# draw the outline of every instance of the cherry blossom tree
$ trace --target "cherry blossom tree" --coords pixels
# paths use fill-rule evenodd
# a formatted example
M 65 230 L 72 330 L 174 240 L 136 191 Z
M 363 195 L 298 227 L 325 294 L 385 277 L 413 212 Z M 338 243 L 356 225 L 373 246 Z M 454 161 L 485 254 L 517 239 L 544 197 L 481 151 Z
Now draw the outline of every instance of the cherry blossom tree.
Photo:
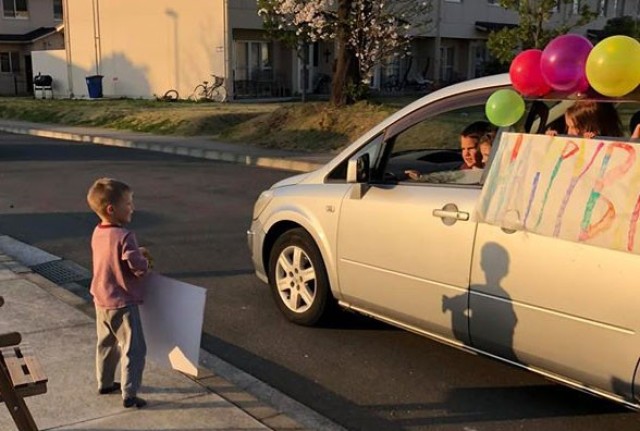
M 264 19 L 265 27 L 275 39 L 301 44 L 334 40 L 336 44 L 336 63 L 332 87 L 332 101 L 336 106 L 348 103 L 361 97 L 365 88 L 370 84 L 375 66 L 388 60 L 393 56 L 403 56 L 409 53 L 411 39 L 418 34 L 423 34 L 430 22 L 431 0 L 257 0 L 260 16 Z

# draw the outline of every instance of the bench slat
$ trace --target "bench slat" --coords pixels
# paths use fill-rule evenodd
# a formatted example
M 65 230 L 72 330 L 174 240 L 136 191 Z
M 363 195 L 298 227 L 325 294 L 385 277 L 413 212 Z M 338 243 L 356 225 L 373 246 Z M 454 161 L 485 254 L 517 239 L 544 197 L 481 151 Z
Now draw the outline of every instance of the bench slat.
M 48 380 L 47 376 L 46 376 L 42 367 L 35 355 L 30 355 L 23 358 L 31 374 L 32 379 L 36 384 L 42 382 L 46 383 Z
M 9 348 L 0 348 L 0 357 L 3 361 L 10 375 L 14 387 L 19 388 L 19 387 L 44 382 L 45 384 L 48 380 L 39 362 L 28 346 L 17 346 Z

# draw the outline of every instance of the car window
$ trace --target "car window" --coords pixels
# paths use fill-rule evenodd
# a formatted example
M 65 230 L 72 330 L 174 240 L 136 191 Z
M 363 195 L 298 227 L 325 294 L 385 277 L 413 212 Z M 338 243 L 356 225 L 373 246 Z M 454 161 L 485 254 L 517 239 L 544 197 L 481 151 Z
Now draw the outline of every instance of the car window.
M 402 132 L 395 137 L 395 142 L 393 147 L 392 156 L 415 150 L 434 149 L 460 151 L 459 136 L 461 131 L 469 124 L 478 121 L 487 121 L 484 112 L 484 105 L 480 106 L 472 106 L 453 110 L 441 113 L 427 119 Z
M 419 110 L 406 116 L 388 129 L 386 139 L 388 148 L 381 160 L 382 166 L 378 169 L 383 171 L 386 181 L 412 184 L 472 184 L 479 185 L 484 171 L 478 163 L 477 169 L 461 169 L 467 152 L 462 148 L 476 147 L 479 142 L 480 135 L 489 135 L 488 148 L 493 144 L 497 129 L 488 122 L 484 113 L 486 101 L 497 88 L 487 88 L 461 94 L 439 100 L 423 107 Z M 476 130 L 473 134 L 475 145 L 462 144 L 461 133 Z
M 554 131 L 557 135 L 565 135 L 569 133 L 566 126 L 565 113 L 570 107 L 579 102 L 578 100 L 561 100 L 557 101 L 534 102 L 546 104 L 548 111 L 546 122 L 541 119 L 536 119 L 533 123 L 530 130 L 522 130 L 528 133 L 544 133 L 550 130 Z M 617 118 L 619 119 L 620 133 L 614 136 L 608 136 L 605 134 L 597 135 L 602 138 L 623 138 L 628 139 L 632 137 L 634 130 L 640 119 L 640 102 L 627 100 L 613 101 L 605 99 L 598 101 L 598 103 L 609 103 L 615 108 Z
M 637 133 L 640 132 L 638 128 L 640 124 L 640 102 L 622 102 L 616 105 L 616 108 L 621 121 L 624 137 L 638 139 Z M 633 136 L 635 130 L 637 136 Z
M 386 171 L 391 173 L 390 177 L 403 181 L 415 181 L 421 183 L 441 184 L 446 183 L 479 183 L 482 175 L 480 161 L 481 157 L 478 146 L 480 137 L 494 128 L 487 122 L 484 112 L 484 105 L 476 105 L 446 111 L 425 119 L 403 131 L 393 138 L 393 148 L 390 153 Z M 478 159 L 478 165 L 473 167 L 478 169 L 463 169 L 466 165 L 463 158 L 463 152 L 461 148 L 461 132 L 472 124 L 482 124 L 481 130 L 471 136 L 464 138 L 464 157 Z M 492 138 L 488 143 L 489 148 L 493 142 Z

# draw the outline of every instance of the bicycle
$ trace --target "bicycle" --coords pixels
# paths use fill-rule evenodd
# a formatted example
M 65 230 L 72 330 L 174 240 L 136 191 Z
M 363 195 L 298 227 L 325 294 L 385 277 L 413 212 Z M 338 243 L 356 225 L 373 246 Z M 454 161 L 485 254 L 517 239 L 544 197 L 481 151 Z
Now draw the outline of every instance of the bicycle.
M 211 74 L 214 79 L 214 82 L 203 81 L 203 83 L 196 86 L 190 98 L 191 100 L 198 101 L 204 101 L 225 102 L 227 99 L 227 95 L 226 88 L 223 86 L 225 78 Z
M 166 91 L 163 96 L 155 96 L 155 97 L 157 101 L 170 102 L 174 102 L 179 100 L 179 95 L 178 91 L 174 89 L 169 89 L 171 90 Z

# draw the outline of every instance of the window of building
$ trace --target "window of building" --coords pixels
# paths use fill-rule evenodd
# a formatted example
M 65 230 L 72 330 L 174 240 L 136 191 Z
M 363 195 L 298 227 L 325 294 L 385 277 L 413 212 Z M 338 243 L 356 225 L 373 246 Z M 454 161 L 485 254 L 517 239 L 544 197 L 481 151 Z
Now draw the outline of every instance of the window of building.
M 598 3 L 597 10 L 597 14 L 598 12 L 599 16 L 607 16 L 607 13 L 609 1 L 607 0 L 599 0 Z
M 3 16 L 6 18 L 27 19 L 29 18 L 28 5 L 28 0 L 2 0 L 3 6 Z
M 578 14 L 580 13 L 581 1 L 582 0 L 573 0 L 572 3 L 572 14 Z
M 7 73 L 15 73 L 20 71 L 20 54 L 17 52 L 0 52 L 0 72 Z
M 454 77 L 454 73 L 455 48 L 451 46 L 446 46 L 440 48 L 441 55 L 440 76 L 440 80 L 445 83 L 449 83 L 453 82 Z
M 237 80 L 259 80 L 272 73 L 272 46 L 269 42 L 236 41 L 235 45 L 236 61 L 236 65 L 235 76 Z
M 63 7 L 62 0 L 53 0 L 53 12 L 54 20 L 62 21 L 63 19 Z
M 621 17 L 625 15 L 625 12 L 626 0 L 614 0 L 614 6 L 615 16 L 617 17 Z
M 470 43 L 470 57 L 469 66 L 468 77 L 478 77 L 486 75 L 485 70 L 486 63 L 489 59 L 489 53 L 487 48 L 484 43 Z
M 499 6 L 499 0 L 487 0 L 488 4 L 491 5 Z

